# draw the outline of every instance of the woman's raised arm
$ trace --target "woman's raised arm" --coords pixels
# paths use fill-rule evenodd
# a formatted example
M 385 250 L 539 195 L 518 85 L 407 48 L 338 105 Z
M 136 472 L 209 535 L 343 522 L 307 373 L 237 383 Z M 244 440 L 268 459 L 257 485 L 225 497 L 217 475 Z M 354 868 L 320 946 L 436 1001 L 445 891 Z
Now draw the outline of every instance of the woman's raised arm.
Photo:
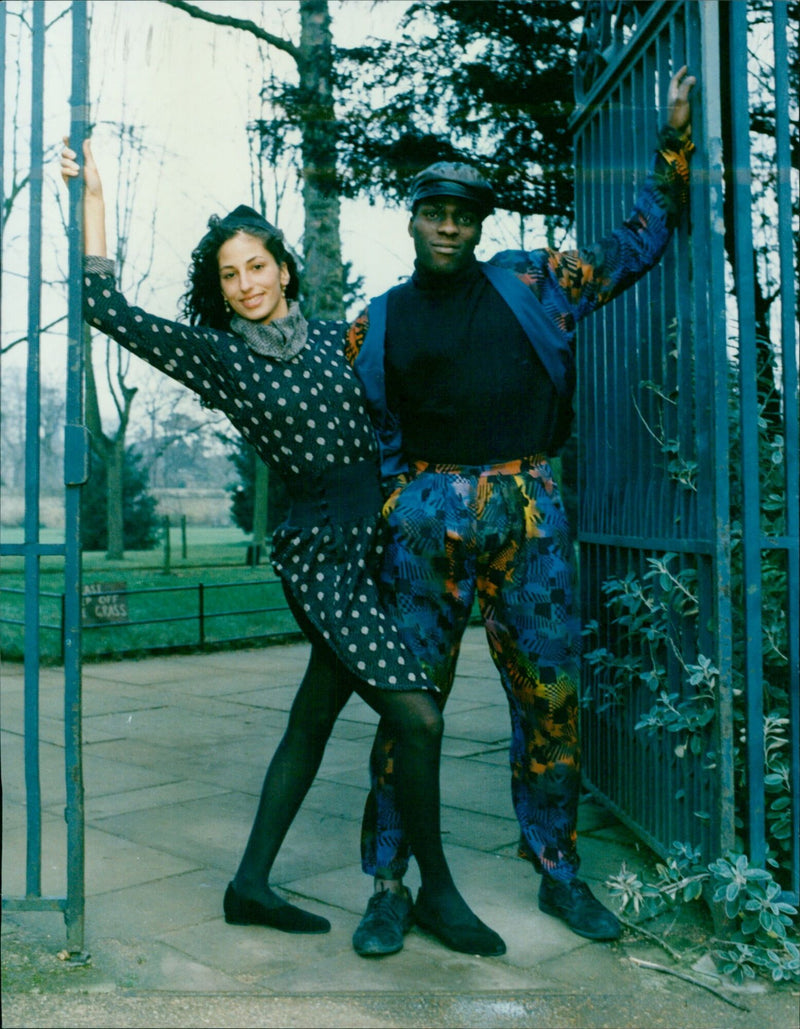
M 84 197 L 83 201 L 84 219 L 84 253 L 88 255 L 106 257 L 107 253 L 105 222 L 105 209 L 101 179 L 91 151 L 90 140 L 86 139 L 83 146 L 84 160 Z M 79 175 L 80 171 L 75 151 L 69 148 L 69 137 L 64 137 L 65 145 L 61 155 L 61 174 L 65 183 Z

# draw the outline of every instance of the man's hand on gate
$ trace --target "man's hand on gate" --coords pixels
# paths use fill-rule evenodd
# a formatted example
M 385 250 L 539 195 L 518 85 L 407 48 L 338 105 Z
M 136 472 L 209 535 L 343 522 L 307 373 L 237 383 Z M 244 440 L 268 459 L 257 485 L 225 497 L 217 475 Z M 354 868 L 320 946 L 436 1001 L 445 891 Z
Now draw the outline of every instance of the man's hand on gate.
M 669 126 L 688 139 L 691 135 L 691 104 L 689 100 L 689 94 L 696 81 L 696 77 L 688 75 L 688 68 L 685 64 L 671 79 L 668 92 L 668 102 L 669 106 L 668 121 Z

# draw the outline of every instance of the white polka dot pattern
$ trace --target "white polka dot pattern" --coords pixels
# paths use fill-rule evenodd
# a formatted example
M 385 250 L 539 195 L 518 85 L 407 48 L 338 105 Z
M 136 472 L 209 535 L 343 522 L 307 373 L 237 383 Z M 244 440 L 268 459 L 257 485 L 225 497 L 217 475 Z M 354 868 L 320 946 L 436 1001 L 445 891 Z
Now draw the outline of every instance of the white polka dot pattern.
M 344 322 L 310 322 L 308 346 L 284 364 L 253 353 L 239 336 L 167 321 L 132 307 L 116 289 L 113 273 L 86 271 L 85 318 L 128 349 L 197 393 L 206 405 L 221 410 L 250 441 L 264 461 L 287 483 L 290 493 L 307 492 L 311 482 L 322 492 L 321 476 L 329 473 L 333 464 L 349 465 L 371 459 L 377 460 L 376 443 L 364 405 L 362 390 L 343 354 Z M 342 661 L 362 680 L 386 689 L 409 689 L 427 684 L 391 617 L 384 612 L 372 570 L 378 567 L 382 526 L 378 510 L 345 525 L 325 521 L 308 529 L 284 524 L 274 533 L 272 563 L 299 605 Z M 317 493 L 324 509 L 325 494 Z

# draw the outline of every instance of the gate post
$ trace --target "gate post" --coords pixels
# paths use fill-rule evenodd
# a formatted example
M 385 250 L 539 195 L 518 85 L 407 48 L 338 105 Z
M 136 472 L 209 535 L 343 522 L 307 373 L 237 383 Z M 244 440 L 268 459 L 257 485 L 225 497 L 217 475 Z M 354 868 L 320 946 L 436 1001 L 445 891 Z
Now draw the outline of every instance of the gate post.
M 81 488 L 88 478 L 88 435 L 84 422 L 83 386 L 84 360 L 82 302 L 83 224 L 82 183 L 79 177 L 70 183 L 68 240 L 69 251 L 68 349 L 65 445 L 65 584 L 64 651 L 65 695 L 64 699 L 67 833 L 67 895 L 64 913 L 67 933 L 67 948 L 75 960 L 87 960 L 88 956 L 83 954 L 85 902 L 85 823 L 82 754 L 82 680 L 81 585 L 82 581 L 80 508 Z M 88 124 L 88 24 L 85 0 L 75 0 L 72 5 L 72 80 L 70 138 L 72 146 L 80 155 Z

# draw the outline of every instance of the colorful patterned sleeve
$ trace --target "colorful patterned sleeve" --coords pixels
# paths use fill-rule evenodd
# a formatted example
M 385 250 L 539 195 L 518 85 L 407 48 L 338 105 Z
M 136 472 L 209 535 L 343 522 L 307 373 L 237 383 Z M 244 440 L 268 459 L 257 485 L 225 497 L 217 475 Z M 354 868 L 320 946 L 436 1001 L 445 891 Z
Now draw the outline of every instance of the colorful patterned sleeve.
M 661 178 L 659 186 L 665 203 L 676 225 L 679 221 L 682 209 L 689 203 L 689 159 L 696 146 L 689 139 L 670 127 L 665 125 L 659 135 L 658 153 L 664 163 L 657 163 L 654 173 Z
M 345 335 L 344 347 L 345 357 L 352 367 L 362 347 L 368 331 L 369 325 L 368 309 L 365 309 L 348 328 Z
M 689 174 L 688 158 L 694 146 L 666 127 L 660 134 L 653 165 L 636 199 L 631 213 L 622 226 L 592 245 L 569 251 L 543 249 L 531 252 L 511 251 L 497 255 L 491 262 L 511 269 L 532 289 L 566 337 L 573 336 L 576 323 L 623 292 L 657 264 L 664 252 L 688 199 Z

